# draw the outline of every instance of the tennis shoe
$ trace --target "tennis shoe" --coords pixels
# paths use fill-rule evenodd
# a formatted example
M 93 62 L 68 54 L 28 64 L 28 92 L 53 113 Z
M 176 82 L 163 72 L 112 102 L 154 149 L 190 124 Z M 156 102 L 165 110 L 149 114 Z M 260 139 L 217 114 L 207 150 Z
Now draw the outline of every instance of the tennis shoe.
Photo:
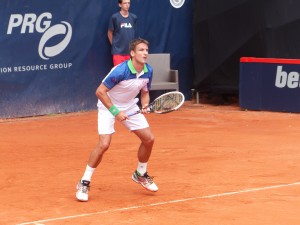
M 143 175 L 140 175 L 136 170 L 132 175 L 132 180 L 136 182 L 137 183 L 141 184 L 144 188 L 150 191 L 154 192 L 158 191 L 158 187 L 156 185 L 153 181 L 153 177 L 150 177 L 147 172 Z
M 79 201 L 83 201 L 84 202 L 88 201 L 88 192 L 90 189 L 90 181 L 84 180 L 80 180 L 77 185 L 77 188 L 76 197 Z

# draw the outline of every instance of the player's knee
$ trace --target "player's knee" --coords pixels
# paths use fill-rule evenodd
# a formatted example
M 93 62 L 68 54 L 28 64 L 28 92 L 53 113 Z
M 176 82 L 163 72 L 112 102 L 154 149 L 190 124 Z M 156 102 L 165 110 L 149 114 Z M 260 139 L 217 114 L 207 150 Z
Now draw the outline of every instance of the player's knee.
M 110 145 L 110 142 L 99 142 L 96 147 L 96 148 L 100 154 L 102 154 L 106 151 L 107 151 Z
M 153 134 L 151 135 L 147 138 L 146 143 L 148 145 L 153 145 L 155 141 L 155 138 Z

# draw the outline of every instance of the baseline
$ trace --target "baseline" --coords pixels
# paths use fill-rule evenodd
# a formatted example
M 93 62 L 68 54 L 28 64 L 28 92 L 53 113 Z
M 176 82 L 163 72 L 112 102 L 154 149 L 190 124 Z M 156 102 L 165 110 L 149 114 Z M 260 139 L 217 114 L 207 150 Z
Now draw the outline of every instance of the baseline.
M 218 194 L 213 194 L 209 195 L 190 198 L 181 199 L 155 203 L 145 205 L 141 205 L 128 207 L 121 208 L 110 210 L 101 211 L 97 212 L 82 214 L 70 216 L 56 218 L 40 220 L 30 222 L 26 222 L 17 224 L 18 225 L 44 225 L 43 223 L 47 222 L 54 221 L 69 219 L 83 217 L 95 215 L 99 214 L 103 214 L 121 211 L 125 211 L 144 208 L 156 206 L 161 205 L 171 204 L 173 203 L 184 202 L 201 199 L 206 199 L 225 196 L 240 194 L 252 192 L 262 191 L 264 190 L 280 188 L 292 186 L 300 185 L 300 182 L 295 182 L 293 183 L 283 184 L 264 187 L 247 189 L 238 191 L 227 192 Z

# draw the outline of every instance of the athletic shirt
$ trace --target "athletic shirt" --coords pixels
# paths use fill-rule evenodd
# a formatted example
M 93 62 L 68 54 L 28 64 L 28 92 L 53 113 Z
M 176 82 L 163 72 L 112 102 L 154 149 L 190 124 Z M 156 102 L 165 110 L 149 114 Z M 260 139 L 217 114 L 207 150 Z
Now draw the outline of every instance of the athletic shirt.
M 141 90 L 148 91 L 150 90 L 152 80 L 153 70 L 151 66 L 146 63 L 143 70 L 139 75 L 133 66 L 131 59 L 130 59 L 112 68 L 108 75 L 104 78 L 102 82 L 106 87 L 110 89 L 107 94 L 110 98 L 113 104 L 121 110 L 125 110 L 137 103 L 136 98 L 138 94 L 139 94 Z M 98 107 L 103 104 L 99 99 L 98 101 Z
M 120 12 L 116 12 L 118 13 L 113 14 L 110 19 L 108 29 L 113 31 L 112 45 L 111 52 L 114 56 L 115 54 L 124 55 L 129 55 L 129 42 L 135 38 L 135 33 L 137 20 L 137 16 L 135 14 L 129 13 L 128 17 L 123 17 Z

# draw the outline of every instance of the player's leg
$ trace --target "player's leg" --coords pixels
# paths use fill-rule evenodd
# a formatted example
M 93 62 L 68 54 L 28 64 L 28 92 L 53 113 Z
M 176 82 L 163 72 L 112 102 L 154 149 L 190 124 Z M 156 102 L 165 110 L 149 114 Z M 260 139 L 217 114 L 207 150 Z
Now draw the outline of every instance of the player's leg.
M 80 201 L 88 201 L 88 192 L 90 188 L 90 184 L 92 176 L 97 167 L 100 163 L 102 159 L 104 154 L 108 149 L 112 138 L 112 134 L 115 132 L 114 127 L 115 119 L 107 109 L 103 106 L 99 106 L 98 111 L 98 129 L 99 137 L 98 142 L 96 146 L 90 154 L 88 162 L 83 176 L 78 183 L 77 186 L 76 198 Z
M 99 135 L 99 140 L 96 146 L 92 151 L 90 154 L 88 162 L 83 176 L 78 183 L 77 186 L 76 198 L 80 201 L 88 201 L 88 192 L 90 189 L 90 184 L 92 176 L 94 172 L 102 160 L 104 154 L 108 149 L 111 141 L 112 135 L 113 134 L 108 134 L 104 135 Z
M 137 170 L 133 173 L 132 177 L 133 181 L 140 184 L 148 190 L 153 191 L 157 191 L 158 189 L 154 182 L 153 183 L 153 178 L 148 175 L 147 170 L 147 166 L 152 150 L 154 142 L 154 136 L 144 115 L 142 114 L 137 114 L 122 122 L 124 125 L 136 135 L 138 136 L 141 141 L 138 151 L 138 163 Z M 139 108 L 136 104 L 135 108 L 129 109 L 128 112 L 136 111 Z
M 150 158 L 154 142 L 154 136 L 151 131 L 149 127 L 139 130 L 132 131 L 140 138 L 141 142 L 141 143 L 138 150 L 138 165 L 136 170 L 133 174 L 132 177 L 133 181 L 140 184 L 145 188 L 150 191 L 154 192 L 158 190 L 158 189 L 157 185 L 153 182 L 153 178 L 148 175 L 147 169 L 147 165 Z
M 141 143 L 138 150 L 138 158 L 139 162 L 143 163 L 147 163 L 151 155 L 152 150 L 154 142 L 154 136 L 151 131 L 149 127 L 147 128 L 146 128 L 138 130 L 134 130 L 133 133 L 134 133 L 138 136 L 141 141 Z
M 88 166 L 90 166 L 92 168 L 97 168 L 97 167 L 100 163 L 104 154 L 108 149 L 110 145 L 112 137 L 112 134 L 99 134 L 99 140 L 96 146 L 92 152 L 91 153 L 88 162 Z
M 142 114 L 137 114 L 122 122 L 124 126 L 125 126 L 136 135 L 138 136 L 141 141 L 141 143 L 138 150 L 138 159 L 140 163 L 142 163 L 146 164 L 149 160 L 154 142 L 154 136 L 144 115 Z M 129 111 L 136 111 L 140 108 L 136 105 L 136 107 L 132 109 L 128 110 Z M 144 171 L 139 171 L 142 172 Z

